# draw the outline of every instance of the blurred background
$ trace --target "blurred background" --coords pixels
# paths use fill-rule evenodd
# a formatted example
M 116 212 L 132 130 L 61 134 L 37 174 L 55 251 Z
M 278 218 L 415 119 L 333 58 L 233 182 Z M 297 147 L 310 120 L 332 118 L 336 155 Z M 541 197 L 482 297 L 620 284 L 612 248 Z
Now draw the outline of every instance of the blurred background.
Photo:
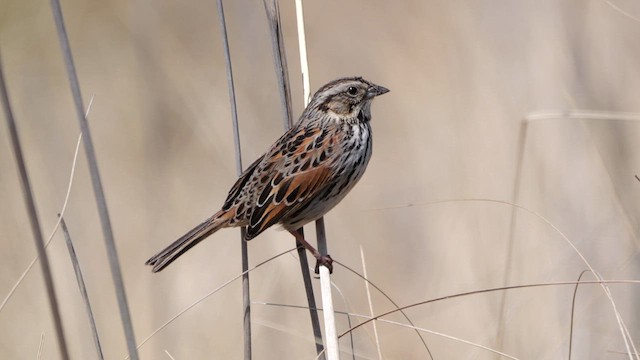
M 369 279 L 401 305 L 479 289 L 522 284 L 574 281 L 587 266 L 563 236 L 567 237 L 604 279 L 638 279 L 640 192 L 638 151 L 640 104 L 640 3 L 630 0 L 440 1 L 304 1 L 312 91 L 337 77 L 359 75 L 392 90 L 373 104 L 374 154 L 364 178 L 346 199 L 326 217 L 330 255 L 362 273 L 360 251 L 363 247 Z M 62 4 L 85 103 L 95 94 L 89 118 L 138 343 L 180 310 L 240 272 L 240 248 L 238 230 L 220 231 L 159 274 L 151 273 L 144 260 L 219 209 L 236 177 L 227 84 L 215 1 L 115 0 L 96 2 L 65 0 Z M 573 338 L 573 359 L 624 359 L 627 351 L 611 304 L 599 285 L 583 285 L 577 290 L 573 336 L 570 332 L 574 286 L 550 286 L 475 294 L 415 307 L 407 311 L 415 325 L 490 347 L 520 359 L 566 359 Z M 45 237 L 52 231 L 65 196 L 79 130 L 48 1 L 2 0 L 0 7 L 0 52 Z M 266 150 L 284 130 L 267 22 L 262 1 L 225 1 L 237 91 L 244 166 Z M 179 359 L 242 359 L 241 283 L 236 281 L 178 318 L 139 349 L 141 359 Z M 127 352 L 85 158 L 81 150 L 65 217 L 83 270 L 107 359 L 124 359 Z M 35 359 L 43 336 L 42 360 L 59 358 L 42 276 L 36 265 L 0 312 L 0 359 Z M 0 127 L 0 296 L 3 300 L 36 254 L 5 124 Z M 308 311 L 255 304 L 252 309 L 254 359 L 315 359 L 315 352 Z M 96 354 L 62 233 L 58 232 L 48 248 L 72 359 L 95 359 Z M 285 255 L 251 273 L 252 301 L 307 305 L 296 255 Z M 384 359 L 428 359 L 428 354 L 414 330 L 380 322 L 378 328 L 380 348 Z M 294 3 L 283 0 L 280 5 L 296 117 L 303 111 Z M 363 280 L 337 265 L 332 278 L 342 295 L 334 293 L 336 309 L 369 315 L 369 305 Z M 457 341 L 423 332 L 434 359 L 498 359 L 496 354 Z M 614 301 L 634 341 L 638 342 L 640 286 L 628 283 L 609 285 Z M 249 244 L 251 265 L 295 246 L 291 235 L 271 229 Z M 377 359 L 378 355 L 371 325 L 353 331 L 355 359 Z M 384 297 L 374 291 L 371 301 L 375 314 L 394 309 Z M 343 358 L 351 358 L 351 344 L 341 339 Z M 345 317 L 339 316 L 339 334 L 349 328 Z

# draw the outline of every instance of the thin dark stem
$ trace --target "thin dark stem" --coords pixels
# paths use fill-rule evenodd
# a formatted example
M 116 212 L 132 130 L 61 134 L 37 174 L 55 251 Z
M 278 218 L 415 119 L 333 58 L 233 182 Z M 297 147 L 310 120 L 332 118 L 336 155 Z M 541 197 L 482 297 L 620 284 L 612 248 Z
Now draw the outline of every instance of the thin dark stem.
M 226 25 L 222 0 L 217 0 L 217 4 L 219 19 L 219 23 L 222 36 L 227 74 L 227 78 L 234 139 L 234 143 L 236 167 L 238 176 L 243 172 L 241 149 L 236 100 L 231 58 Z M 246 234 L 246 228 L 242 227 L 240 233 L 241 255 L 242 268 L 243 274 L 242 279 L 243 301 L 244 356 L 244 360 L 250 360 L 252 356 L 251 345 L 251 314 L 250 286 L 248 268 L 248 250 L 247 243 L 244 239 Z
M 50 307 L 52 314 L 61 358 L 65 360 L 69 359 L 69 356 L 55 289 L 50 268 L 50 263 L 46 252 L 42 234 L 29 178 L 27 173 L 21 146 L 15 121 L 9 101 L 9 97 L 1 64 L 0 62 L 0 94 L 16 161 L 20 176 L 23 195 L 29 218 L 31 229 L 40 263 Z
M 590 272 L 590 270 L 583 270 L 580 274 L 575 285 L 575 286 L 573 294 L 571 310 L 570 327 L 568 356 L 568 360 L 571 360 L 572 351 L 573 335 L 574 321 L 575 305 L 577 294 L 578 288 L 580 284 L 580 282 L 585 273 Z
M 65 64 L 73 97 L 80 128 L 85 137 L 83 141 L 96 202 L 99 214 L 112 277 L 116 293 L 120 314 L 130 358 L 134 360 L 138 360 L 138 356 L 133 328 L 123 280 L 117 251 L 115 243 L 103 188 L 99 172 L 91 134 L 87 120 L 84 114 L 84 107 L 76 71 L 64 22 L 61 6 L 59 0 L 51 0 L 52 11 Z
M 283 111 L 283 123 L 286 130 L 293 125 L 293 119 L 289 81 L 287 67 L 285 49 L 282 34 L 278 0 L 264 0 L 265 7 L 271 32 L 272 45 L 278 87 L 280 94 L 281 104 Z
M 67 227 L 63 217 L 58 214 L 60 218 L 60 223 L 65 239 L 66 244 L 69 252 L 71 262 L 73 266 L 81 296 L 85 304 L 85 308 L 88 316 L 97 353 L 97 359 L 103 360 L 104 358 L 95 320 L 82 273 L 74 247 Z
M 243 318 L 244 340 L 243 338 L 244 356 L 244 360 L 250 360 L 252 356 L 252 350 L 251 345 L 252 341 L 251 332 L 251 313 L 250 290 L 249 275 L 248 271 L 249 266 L 248 255 L 248 248 L 247 243 L 244 239 L 246 235 L 246 227 L 242 227 L 240 232 L 241 236 L 240 240 L 241 244 L 242 271 L 243 271 L 242 281 L 243 295 Z
M 318 250 L 322 255 L 327 255 L 328 251 L 328 249 L 326 241 L 326 233 L 324 224 L 324 220 L 325 219 L 321 218 L 315 221 L 316 234 Z
M 235 90 L 232 65 L 225 18 L 222 0 L 217 0 L 218 13 L 219 17 L 219 23 L 222 36 L 227 74 L 227 79 L 231 113 L 233 130 L 236 168 L 239 177 L 243 171 L 242 160 L 240 138 Z
M 300 265 L 304 283 L 307 300 L 309 307 L 309 312 L 313 330 L 315 341 L 316 350 L 318 354 L 322 353 L 324 349 L 320 327 L 320 325 L 316 303 L 312 285 L 306 249 L 304 247 L 300 242 L 297 242 L 297 250 L 300 261 Z M 301 228 L 297 231 L 304 237 L 304 229 Z M 325 355 L 322 355 L 322 359 L 324 359 Z
M 516 166 L 514 175 L 511 202 L 518 203 L 520 196 L 520 190 L 522 183 L 522 175 L 528 137 L 528 121 L 525 120 L 520 123 L 518 142 L 518 150 L 516 154 Z M 506 246 L 505 253 L 506 265 L 503 271 L 503 285 L 509 284 L 510 277 L 514 272 L 512 268 L 514 264 L 513 256 L 517 229 L 518 225 L 517 208 L 511 208 L 510 217 L 508 242 Z M 495 337 L 497 340 L 496 348 L 502 349 L 505 336 L 504 328 L 506 321 L 507 307 L 509 292 L 503 292 L 500 296 L 500 310 L 498 318 Z
M 282 108 L 283 112 L 283 121 L 285 129 L 290 128 L 293 123 L 290 91 L 284 44 L 281 29 L 279 9 L 277 0 L 264 0 L 265 8 L 271 33 L 272 45 L 276 70 L 276 76 L 278 81 Z M 318 315 L 315 304 L 315 299 L 313 291 L 307 257 L 306 253 L 299 242 L 296 241 L 302 274 L 310 310 L 310 314 L 313 333 L 316 340 L 316 349 L 319 355 L 323 352 L 322 337 Z M 324 359 L 324 354 L 321 358 Z
M 326 239 L 326 232 L 324 222 L 324 218 L 322 217 L 315 221 L 316 237 L 318 249 L 321 255 L 328 255 L 328 247 Z

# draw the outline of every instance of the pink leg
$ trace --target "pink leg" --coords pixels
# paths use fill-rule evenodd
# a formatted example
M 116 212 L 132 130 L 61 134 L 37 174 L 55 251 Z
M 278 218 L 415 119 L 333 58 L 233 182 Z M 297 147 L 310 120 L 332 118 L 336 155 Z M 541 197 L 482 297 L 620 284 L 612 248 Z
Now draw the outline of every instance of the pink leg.
M 303 235 L 297 230 L 293 231 L 289 231 L 296 239 L 299 243 L 303 245 L 307 250 L 311 252 L 316 259 L 317 260 L 315 268 L 315 273 L 318 274 L 319 272 L 319 266 L 323 265 L 329 269 L 331 274 L 333 270 L 332 263 L 333 261 L 330 255 L 323 255 L 318 252 L 314 247 L 305 240 Z

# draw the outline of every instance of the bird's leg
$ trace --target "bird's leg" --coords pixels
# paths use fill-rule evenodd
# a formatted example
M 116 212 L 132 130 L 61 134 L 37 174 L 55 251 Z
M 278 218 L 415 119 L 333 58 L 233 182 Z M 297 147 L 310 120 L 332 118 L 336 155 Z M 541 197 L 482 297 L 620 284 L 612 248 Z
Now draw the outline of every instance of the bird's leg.
M 329 254 L 323 255 L 319 253 L 317 249 L 316 249 L 304 239 L 304 236 L 297 230 L 292 231 L 290 229 L 289 232 L 295 237 L 298 242 L 304 246 L 307 250 L 311 252 L 316 259 L 317 260 L 315 268 L 315 273 L 319 275 L 319 266 L 323 265 L 328 268 L 329 272 L 332 273 L 333 269 L 332 263 L 333 261 Z

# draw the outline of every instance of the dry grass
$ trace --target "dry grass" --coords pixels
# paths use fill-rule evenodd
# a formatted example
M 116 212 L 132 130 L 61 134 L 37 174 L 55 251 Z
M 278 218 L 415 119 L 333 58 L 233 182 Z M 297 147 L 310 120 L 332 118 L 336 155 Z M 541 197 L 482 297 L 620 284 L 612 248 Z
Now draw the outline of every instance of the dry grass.
M 406 2 L 304 1 L 312 90 L 339 76 L 360 75 L 393 90 L 374 104 L 374 155 L 366 176 L 342 204 L 326 217 L 330 254 L 337 260 L 360 271 L 360 245 L 367 256 L 367 277 L 401 306 L 462 293 L 518 285 L 573 282 L 586 267 L 577 250 L 602 279 L 638 280 L 639 267 L 640 157 L 637 150 L 640 84 L 639 5 L 629 1 L 410 1 Z M 241 272 L 237 232 L 220 232 L 158 275 L 142 265 L 151 254 L 217 209 L 236 176 L 226 77 L 214 1 L 90 2 L 68 0 L 62 3 L 83 95 L 96 94 L 90 121 L 138 344 L 174 315 Z M 637 313 L 640 289 L 634 282 L 608 284 L 609 294 L 596 285 L 581 285 L 572 308 L 573 286 L 540 286 L 454 297 L 405 310 L 423 334 L 434 359 L 496 359 L 496 354 L 435 333 L 484 346 L 519 359 L 567 359 L 571 339 L 573 359 L 627 358 L 640 330 Z M 0 44 L 3 64 L 44 234 L 53 230 L 65 198 L 78 129 L 49 6 L 21 0 L 6 0 L 0 10 Z M 244 162 L 257 157 L 282 132 L 282 120 L 267 23 L 261 2 L 227 1 L 225 7 L 233 60 Z M 139 350 L 141 359 L 237 359 L 242 357 L 241 283 L 236 281 L 201 302 L 154 335 Z M 80 156 L 65 215 L 85 279 L 106 359 L 123 359 L 127 352 L 84 155 Z M 31 270 L 0 311 L 0 358 L 57 358 L 58 352 L 41 276 Z M 35 255 L 6 127 L 0 125 L 0 247 L 0 298 L 5 298 Z M 252 310 L 254 359 L 313 359 L 316 355 L 307 312 L 286 307 L 254 306 Z M 94 344 L 62 235 L 57 233 L 48 249 L 72 359 L 95 359 Z M 251 298 L 257 302 L 306 305 L 297 259 L 287 254 L 252 271 Z M 369 299 L 362 279 L 339 266 L 331 277 L 349 303 L 349 310 L 336 300 L 336 309 L 354 314 L 383 313 L 396 308 L 375 290 Z M 384 359 L 423 359 L 429 357 L 414 330 L 378 321 L 379 348 Z M 289 59 L 294 115 L 302 111 L 294 2 L 280 3 Z M 270 231 L 248 245 L 251 267 L 290 248 L 293 242 L 284 232 Z M 343 358 L 369 359 L 379 357 L 371 324 L 353 332 L 355 357 L 346 336 L 341 339 Z M 337 315 L 339 334 L 350 328 L 346 316 Z M 450 199 L 489 199 L 494 202 L 454 201 Z M 399 314 L 384 319 L 407 324 Z M 526 130 L 522 137 L 522 120 L 531 114 Z M 365 320 L 352 318 L 353 326 Z

